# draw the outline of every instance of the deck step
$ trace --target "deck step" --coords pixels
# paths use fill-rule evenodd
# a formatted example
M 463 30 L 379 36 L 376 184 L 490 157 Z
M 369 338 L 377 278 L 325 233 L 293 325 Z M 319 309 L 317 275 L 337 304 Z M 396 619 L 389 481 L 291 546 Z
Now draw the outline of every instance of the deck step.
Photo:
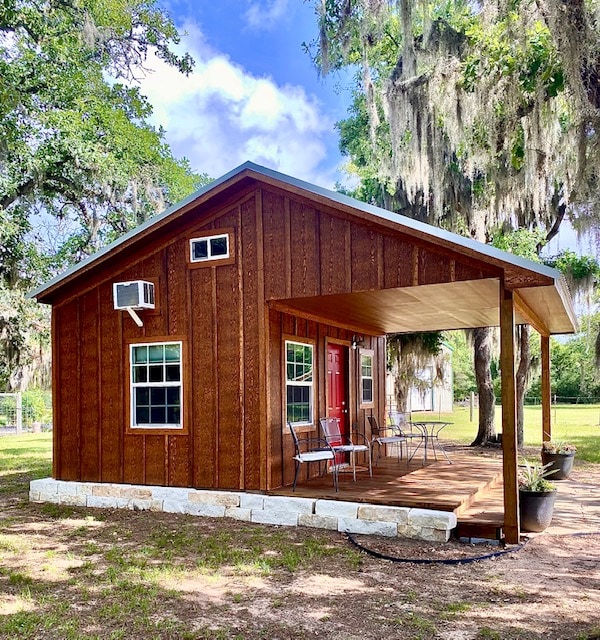
M 503 501 L 503 482 L 496 482 L 492 486 L 477 494 L 466 509 L 460 509 L 457 515 L 458 523 L 454 536 L 461 538 L 480 538 L 496 540 L 504 539 L 503 528 L 504 524 Z
M 454 537 L 458 539 L 462 539 L 466 538 L 470 540 L 477 539 L 496 540 L 500 541 L 504 539 L 503 527 L 497 523 L 469 521 L 459 521 L 457 526 L 454 531 Z

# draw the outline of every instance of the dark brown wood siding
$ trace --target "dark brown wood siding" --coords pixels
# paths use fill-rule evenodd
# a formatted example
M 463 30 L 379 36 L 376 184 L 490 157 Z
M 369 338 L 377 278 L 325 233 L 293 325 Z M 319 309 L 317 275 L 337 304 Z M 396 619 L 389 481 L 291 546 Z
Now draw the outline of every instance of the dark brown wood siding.
M 269 300 L 346 293 L 490 276 L 491 269 L 400 233 L 274 187 L 244 188 L 235 198 L 231 193 L 217 205 L 204 205 L 186 212 L 179 227 L 171 223 L 169 235 L 129 244 L 104 263 L 59 292 L 53 312 L 55 432 L 54 475 L 60 479 L 257 490 L 276 487 L 293 480 L 292 445 L 285 423 L 285 404 L 282 362 L 285 335 L 312 340 L 316 348 L 315 418 L 326 414 L 326 343 L 334 339 L 348 346 L 356 329 L 331 326 L 321 317 L 302 318 L 269 308 Z M 184 431 L 132 431 L 128 424 L 129 373 L 127 352 L 129 343 L 176 339 L 184 342 Z M 372 408 L 360 408 L 357 353 L 349 349 L 350 422 L 364 432 L 368 411 L 383 419 L 385 408 L 385 338 L 363 335 L 364 348 L 372 349 L 375 357 L 374 400 Z M 140 312 L 145 326 L 137 327 L 127 313 L 113 309 L 112 283 L 143 278 L 155 282 L 157 309 Z M 188 264 L 189 240 L 198 234 L 225 229 L 231 232 L 233 259 L 202 266 Z

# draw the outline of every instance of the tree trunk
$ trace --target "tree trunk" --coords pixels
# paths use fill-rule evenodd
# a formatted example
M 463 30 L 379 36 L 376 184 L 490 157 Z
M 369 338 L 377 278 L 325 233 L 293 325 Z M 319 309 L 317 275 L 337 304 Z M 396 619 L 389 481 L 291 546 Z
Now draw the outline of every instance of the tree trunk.
M 473 331 L 474 339 L 474 364 L 479 400 L 479 425 L 477 437 L 470 446 L 482 445 L 495 440 L 494 414 L 495 410 L 495 398 L 490 367 L 491 357 L 491 328 L 478 328 Z
M 529 325 L 520 325 L 518 332 L 518 340 L 519 362 L 516 374 L 516 393 L 517 415 L 517 443 L 519 448 L 523 447 L 524 439 L 524 398 L 527 386 L 527 382 L 528 374 L 531 362 L 529 336 L 530 338 L 530 329 Z

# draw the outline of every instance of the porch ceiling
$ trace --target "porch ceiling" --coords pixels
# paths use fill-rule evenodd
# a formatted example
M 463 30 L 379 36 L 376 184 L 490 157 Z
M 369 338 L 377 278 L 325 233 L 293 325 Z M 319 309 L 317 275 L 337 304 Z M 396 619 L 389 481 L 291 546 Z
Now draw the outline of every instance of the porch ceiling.
M 294 312 L 308 318 L 326 321 L 337 326 L 349 327 L 360 332 L 375 335 L 390 333 L 460 329 L 499 325 L 499 279 L 486 279 L 435 284 L 309 297 L 293 298 L 271 301 L 273 307 L 283 311 Z M 516 324 L 536 324 L 550 334 L 573 333 L 575 328 L 558 291 L 554 286 L 519 288 L 517 293 L 521 301 L 516 310 Z

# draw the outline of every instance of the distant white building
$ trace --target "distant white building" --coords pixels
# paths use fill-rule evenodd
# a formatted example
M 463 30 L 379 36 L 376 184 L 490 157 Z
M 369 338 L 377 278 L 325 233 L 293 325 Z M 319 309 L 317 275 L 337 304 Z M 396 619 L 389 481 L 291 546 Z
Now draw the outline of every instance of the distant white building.
M 416 376 L 419 382 L 410 388 L 406 410 L 413 412 L 418 411 L 429 411 L 441 413 L 453 412 L 453 385 L 452 348 L 444 342 L 441 349 L 444 356 L 442 368 L 442 379 L 436 378 L 436 365 L 432 356 L 430 365 L 425 366 Z M 386 378 L 386 395 L 388 399 L 388 406 L 395 406 L 394 383 L 393 375 L 388 371 Z

